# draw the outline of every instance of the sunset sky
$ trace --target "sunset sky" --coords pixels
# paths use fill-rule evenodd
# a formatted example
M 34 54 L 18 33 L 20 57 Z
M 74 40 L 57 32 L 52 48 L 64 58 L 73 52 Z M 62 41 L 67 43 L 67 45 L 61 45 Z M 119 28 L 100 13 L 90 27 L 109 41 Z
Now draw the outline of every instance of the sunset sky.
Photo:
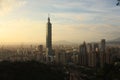
M 0 0 L 0 42 L 3 43 L 15 43 L 20 42 L 18 43 L 25 42 L 40 43 L 45 42 L 46 38 L 46 26 L 48 14 L 50 12 L 51 22 L 53 26 L 53 41 L 59 41 L 64 40 L 72 42 L 80 42 L 84 41 L 84 40 L 88 42 L 95 41 L 100 41 L 100 39 L 104 38 L 108 40 L 111 40 L 120 37 L 120 6 L 116 6 L 117 0 Z

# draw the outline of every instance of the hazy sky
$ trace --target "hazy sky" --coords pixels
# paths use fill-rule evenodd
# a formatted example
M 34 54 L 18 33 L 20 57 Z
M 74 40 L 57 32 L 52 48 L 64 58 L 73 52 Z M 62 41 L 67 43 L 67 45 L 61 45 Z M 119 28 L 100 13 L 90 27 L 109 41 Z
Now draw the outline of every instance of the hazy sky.
M 73 42 L 74 41 L 79 42 L 84 41 L 84 40 L 88 42 L 93 41 L 98 41 L 103 38 L 108 39 L 106 40 L 113 39 L 119 37 L 120 33 L 120 6 L 116 6 L 117 0 L 0 0 L 0 42 L 4 43 L 15 42 L 37 42 L 42 43 L 40 42 L 45 42 L 46 38 L 46 25 L 47 21 L 48 13 L 50 13 L 51 21 L 53 25 L 53 41 L 55 41 L 64 40 Z

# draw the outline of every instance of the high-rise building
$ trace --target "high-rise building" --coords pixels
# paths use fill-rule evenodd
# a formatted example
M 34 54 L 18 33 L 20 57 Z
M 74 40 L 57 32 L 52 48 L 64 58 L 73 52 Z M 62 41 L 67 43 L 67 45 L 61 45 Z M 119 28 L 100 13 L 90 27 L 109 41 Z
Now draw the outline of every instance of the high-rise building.
M 38 48 L 38 49 L 42 54 L 43 50 L 43 45 L 39 45 Z
M 104 39 L 102 39 L 101 42 L 100 55 L 100 64 L 102 68 L 106 62 L 106 50 L 105 52 L 106 48 L 106 40 Z
M 61 50 L 56 50 L 55 55 L 56 55 L 55 60 L 56 63 L 61 64 L 66 64 L 67 60 L 66 62 L 66 53 L 64 49 L 59 49 Z
M 92 51 L 92 45 L 93 44 L 89 43 L 86 45 L 87 49 L 88 61 L 88 66 L 92 67 L 92 57 L 93 59 L 92 54 L 93 54 Z
M 104 39 L 102 39 L 101 42 L 101 52 L 104 53 L 105 53 L 106 44 L 106 40 Z
M 46 36 L 46 53 L 47 61 L 51 62 L 53 57 L 52 50 L 52 25 L 50 21 L 50 17 L 48 17 L 47 28 L 47 29 L 46 33 L 47 31 Z
M 79 60 L 79 64 L 82 65 L 88 65 L 88 62 L 87 49 L 85 41 L 83 44 L 79 46 L 79 55 L 78 56 Z

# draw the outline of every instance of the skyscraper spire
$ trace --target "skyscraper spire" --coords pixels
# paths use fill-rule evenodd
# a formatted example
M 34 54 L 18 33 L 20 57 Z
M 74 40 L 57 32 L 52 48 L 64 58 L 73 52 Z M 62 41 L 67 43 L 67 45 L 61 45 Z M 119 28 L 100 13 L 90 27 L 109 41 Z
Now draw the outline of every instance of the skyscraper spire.
M 46 37 L 46 57 L 48 58 L 46 58 L 48 62 L 51 62 L 53 57 L 52 48 L 52 23 L 51 25 L 49 14 L 48 15 L 48 20 L 47 25 L 47 29 L 46 34 L 47 32 Z
M 50 15 L 48 13 L 48 22 L 50 22 Z

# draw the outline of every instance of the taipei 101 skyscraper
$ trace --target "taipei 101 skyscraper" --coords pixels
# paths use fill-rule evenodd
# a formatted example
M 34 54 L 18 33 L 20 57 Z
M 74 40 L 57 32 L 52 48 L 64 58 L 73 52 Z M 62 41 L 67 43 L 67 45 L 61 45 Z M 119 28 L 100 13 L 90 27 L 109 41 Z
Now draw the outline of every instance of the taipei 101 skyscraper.
M 48 62 L 51 62 L 53 58 L 52 49 L 52 25 L 50 21 L 50 17 L 48 16 L 47 28 L 46 35 L 46 58 Z

